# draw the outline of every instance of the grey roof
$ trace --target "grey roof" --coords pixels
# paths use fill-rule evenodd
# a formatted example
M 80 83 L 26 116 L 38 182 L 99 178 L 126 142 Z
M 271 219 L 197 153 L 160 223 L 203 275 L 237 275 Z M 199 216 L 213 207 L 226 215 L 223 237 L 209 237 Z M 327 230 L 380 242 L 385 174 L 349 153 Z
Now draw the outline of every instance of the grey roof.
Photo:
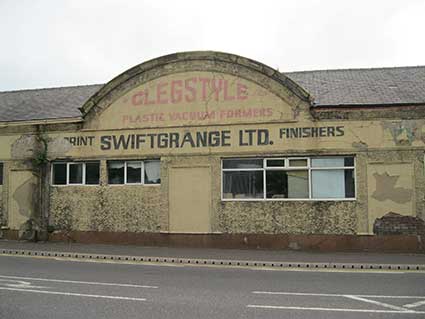
M 425 66 L 418 66 L 414 67 L 402 67 L 386 68 L 364 69 L 349 69 L 295 72 L 286 73 L 284 74 L 296 82 L 309 92 L 313 96 L 314 105 L 319 106 L 345 106 L 365 105 L 369 106 L 376 105 L 415 104 L 425 104 Z
M 103 86 L 101 85 L 88 85 L 86 86 L 80 86 L 40 89 L 23 90 L 15 91 L 0 92 L 0 122 L 51 119 L 80 117 L 81 113 L 78 108 L 82 106 L 87 99 Z
M 284 74 L 299 84 L 312 95 L 315 106 L 349 106 L 362 105 L 369 106 L 378 105 L 425 104 L 425 66 L 411 67 L 380 68 L 372 69 L 351 69 L 291 72 Z M 87 85 L 80 86 L 40 89 L 0 92 L 0 122 L 70 118 L 82 116 L 79 108 L 97 91 L 104 85 Z

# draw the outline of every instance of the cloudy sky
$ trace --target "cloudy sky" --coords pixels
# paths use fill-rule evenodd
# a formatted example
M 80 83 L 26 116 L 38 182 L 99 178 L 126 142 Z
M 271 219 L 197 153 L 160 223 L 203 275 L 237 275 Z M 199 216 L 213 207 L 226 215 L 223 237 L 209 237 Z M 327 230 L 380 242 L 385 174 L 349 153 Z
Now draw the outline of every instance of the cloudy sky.
M 210 1 L 194 0 L 145 0 L 122 1 L 114 0 L 0 0 L 0 91 L 33 88 L 104 83 L 131 67 L 144 61 L 163 55 L 180 51 L 205 50 L 223 51 L 252 58 L 282 71 L 346 68 L 425 65 L 425 0 L 353 0 L 349 1 L 333 0 L 309 0 L 287 1 L 257 0 L 253 1 L 219 0 Z

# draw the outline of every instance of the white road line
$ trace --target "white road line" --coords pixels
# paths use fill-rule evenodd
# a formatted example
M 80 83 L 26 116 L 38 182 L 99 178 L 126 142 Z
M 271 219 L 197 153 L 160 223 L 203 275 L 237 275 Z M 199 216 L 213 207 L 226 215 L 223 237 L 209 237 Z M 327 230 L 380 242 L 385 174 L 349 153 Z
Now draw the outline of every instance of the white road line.
M 305 296 L 314 296 L 335 297 L 344 297 L 348 295 L 346 294 L 337 294 L 315 293 L 308 293 L 286 292 L 281 292 L 261 291 L 253 291 L 250 293 L 256 294 L 277 295 L 284 295 Z M 354 294 L 354 296 L 368 298 L 384 298 L 405 299 L 425 299 L 425 296 L 405 296 L 383 295 L 368 295 Z
M 412 310 L 407 309 L 393 305 L 381 302 L 355 296 L 351 295 L 345 295 L 344 297 L 355 300 L 368 303 L 374 304 L 382 307 L 400 311 L 404 311 L 411 312 Z
M 111 286 L 124 287 L 139 288 L 143 288 L 156 289 L 159 287 L 157 286 L 140 285 L 130 284 L 111 283 L 99 282 L 94 282 L 78 281 L 66 280 L 54 279 L 40 278 L 26 277 L 10 276 L 0 275 L 0 278 L 16 279 L 27 280 L 43 281 L 50 282 L 71 283 L 77 284 L 96 285 Z
M 127 297 L 121 296 L 96 295 L 92 294 L 87 294 L 71 293 L 67 292 L 45 291 L 38 290 L 24 289 L 20 289 L 10 288 L 0 287 L 0 290 L 5 290 L 23 292 L 35 293 L 44 294 L 63 295 L 68 296 L 73 296 L 84 297 L 95 298 L 112 299 L 119 300 L 140 301 L 146 301 L 146 299 L 144 298 Z
M 420 301 L 413 303 L 403 305 L 403 307 L 412 308 L 418 307 L 424 305 L 425 305 L 425 300 L 421 301 Z
M 299 310 L 318 311 L 322 311 L 345 312 L 351 312 L 374 313 L 386 313 L 409 314 L 425 314 L 425 311 L 411 311 L 383 310 L 379 310 L 357 309 L 353 309 L 349 308 L 345 309 L 341 308 L 333 308 L 311 307 L 307 307 L 285 306 L 280 306 L 260 305 L 248 305 L 245 307 L 252 308 L 272 309 L 291 310 Z

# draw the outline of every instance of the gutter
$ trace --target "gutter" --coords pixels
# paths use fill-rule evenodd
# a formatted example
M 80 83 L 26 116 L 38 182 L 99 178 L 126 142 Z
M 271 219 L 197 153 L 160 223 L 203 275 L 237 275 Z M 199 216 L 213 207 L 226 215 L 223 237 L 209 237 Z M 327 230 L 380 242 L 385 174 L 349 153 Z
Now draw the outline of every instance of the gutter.
M 58 124 L 63 124 L 80 123 L 84 120 L 80 117 L 74 117 L 72 118 L 61 118 L 53 119 L 35 120 L 31 120 L 11 121 L 7 121 L 1 122 L 0 120 L 0 128 L 4 127 L 17 126 L 39 125 Z

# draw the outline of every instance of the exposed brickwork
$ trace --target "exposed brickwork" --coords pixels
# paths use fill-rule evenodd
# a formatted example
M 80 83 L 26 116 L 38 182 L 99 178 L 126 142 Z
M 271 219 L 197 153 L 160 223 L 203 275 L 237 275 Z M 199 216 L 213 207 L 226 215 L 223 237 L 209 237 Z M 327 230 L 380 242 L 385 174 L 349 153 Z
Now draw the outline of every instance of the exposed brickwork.
M 374 224 L 374 233 L 378 235 L 418 235 L 425 236 L 425 222 L 421 218 L 412 216 L 403 216 L 394 212 L 390 212 L 381 218 L 377 219 Z

